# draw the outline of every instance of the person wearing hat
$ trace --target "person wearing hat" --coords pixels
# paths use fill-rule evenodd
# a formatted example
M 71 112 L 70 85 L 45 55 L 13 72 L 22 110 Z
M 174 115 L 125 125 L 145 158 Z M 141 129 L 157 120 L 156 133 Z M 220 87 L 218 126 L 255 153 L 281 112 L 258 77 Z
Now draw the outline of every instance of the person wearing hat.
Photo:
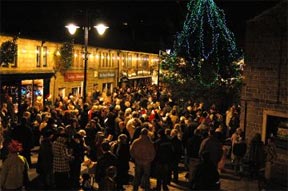
M 0 187 L 3 191 L 8 190 L 20 190 L 24 187 L 28 185 L 29 178 L 28 177 L 28 173 L 29 165 L 25 157 L 22 156 L 18 153 L 23 150 L 22 145 L 22 144 L 16 140 L 11 139 L 13 140 L 9 141 L 8 148 L 9 153 L 6 160 L 4 162 L 2 166 L 2 170 L 0 172 Z

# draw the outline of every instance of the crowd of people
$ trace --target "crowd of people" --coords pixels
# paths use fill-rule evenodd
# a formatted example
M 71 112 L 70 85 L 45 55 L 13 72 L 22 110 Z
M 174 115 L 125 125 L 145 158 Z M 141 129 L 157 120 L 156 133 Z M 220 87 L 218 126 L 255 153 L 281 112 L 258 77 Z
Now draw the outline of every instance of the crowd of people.
M 108 95 L 95 92 L 83 103 L 82 99 L 71 95 L 67 97 L 58 97 L 54 103 L 33 105 L 26 101 L 20 106 L 17 120 L 15 112 L 9 107 L 9 96 L 1 105 L 1 141 L 2 145 L 1 154 L 2 164 L 0 187 L 4 190 L 16 190 L 25 186 L 29 188 L 26 175 L 31 161 L 31 149 L 36 146 L 40 146 L 36 168 L 41 181 L 41 189 L 69 190 L 76 189 L 92 190 L 89 180 L 91 174 L 81 175 L 81 167 L 82 163 L 91 164 L 96 164 L 92 177 L 98 185 L 98 190 L 124 190 L 124 185 L 130 184 L 129 162 L 134 162 L 135 170 L 133 181 L 133 190 L 137 191 L 140 186 L 147 190 L 167 190 L 171 181 L 177 183 L 179 179 L 179 163 L 183 162 L 187 171 L 187 177 L 191 190 L 215 190 L 220 189 L 219 174 L 223 171 L 226 158 L 230 153 L 224 146 L 225 139 L 231 139 L 233 147 L 231 154 L 232 159 L 235 163 L 235 171 L 241 173 L 243 169 L 241 163 L 246 151 L 246 144 L 243 133 L 239 127 L 240 109 L 236 104 L 227 109 L 226 113 L 221 113 L 214 104 L 208 107 L 201 102 L 188 101 L 180 104 L 173 100 L 169 91 L 155 86 L 144 86 L 136 88 L 115 88 L 113 92 Z M 255 169 L 260 169 L 264 164 L 260 155 L 266 153 L 261 141 L 255 138 L 252 143 L 256 146 L 249 153 Z M 273 147 L 269 147 L 270 162 L 274 161 L 277 156 Z M 156 187 L 151 189 L 150 180 L 153 176 L 157 180 Z M 19 177 L 18 181 L 13 181 L 9 179 Z M 17 163 L 21 168 L 15 167 Z

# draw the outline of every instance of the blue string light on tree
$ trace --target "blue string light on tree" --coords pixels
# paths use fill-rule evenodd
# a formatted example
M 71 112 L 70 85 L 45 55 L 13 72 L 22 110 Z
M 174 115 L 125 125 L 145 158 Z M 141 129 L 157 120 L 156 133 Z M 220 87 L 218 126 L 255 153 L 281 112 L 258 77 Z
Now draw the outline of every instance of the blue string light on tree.
M 240 59 L 241 55 L 240 51 L 236 47 L 234 35 L 226 26 L 225 16 L 224 12 L 217 7 L 213 0 L 192 0 L 187 4 L 188 12 L 181 32 L 177 34 L 174 50 L 178 56 L 185 58 L 186 63 L 192 63 L 187 65 L 186 72 L 188 72 L 204 86 L 207 87 L 222 85 L 221 79 L 227 80 L 229 78 L 239 78 L 240 76 L 235 71 L 231 72 L 231 70 L 238 70 L 230 64 L 236 60 Z M 210 71 L 202 72 L 204 65 L 208 65 L 210 64 Z M 200 64 L 193 64 L 195 59 L 199 61 Z M 210 82 L 202 79 L 209 79 L 210 75 Z M 205 68 L 209 68 L 209 67 L 205 66 Z M 211 76 L 215 76 L 212 79 Z
M 182 98 L 185 93 L 189 91 L 188 99 L 192 98 L 203 97 L 205 93 L 210 99 L 211 95 L 216 95 L 220 92 L 237 92 L 241 89 L 242 79 L 241 75 L 243 70 L 243 62 L 238 62 L 243 59 L 242 51 L 237 48 L 234 35 L 227 27 L 225 17 L 224 11 L 217 7 L 213 0 L 190 0 L 187 5 L 188 12 L 181 31 L 176 34 L 173 48 L 170 54 L 163 58 L 161 64 L 166 71 L 163 76 L 164 81 L 178 98 Z

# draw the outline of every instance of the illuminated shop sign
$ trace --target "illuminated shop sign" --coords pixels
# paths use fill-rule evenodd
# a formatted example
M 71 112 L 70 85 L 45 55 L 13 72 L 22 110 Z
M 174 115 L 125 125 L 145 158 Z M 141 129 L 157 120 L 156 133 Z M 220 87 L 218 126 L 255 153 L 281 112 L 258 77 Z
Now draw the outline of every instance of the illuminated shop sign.
M 99 72 L 99 78 L 114 78 L 115 77 L 115 73 L 113 72 Z
M 65 73 L 64 77 L 64 81 L 66 82 L 77 81 L 83 81 L 84 77 L 84 74 L 82 73 Z

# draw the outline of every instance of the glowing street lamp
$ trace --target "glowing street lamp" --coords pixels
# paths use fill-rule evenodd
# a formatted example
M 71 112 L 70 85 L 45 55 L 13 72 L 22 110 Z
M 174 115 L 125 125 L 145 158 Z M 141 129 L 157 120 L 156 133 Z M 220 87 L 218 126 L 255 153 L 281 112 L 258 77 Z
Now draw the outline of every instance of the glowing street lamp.
M 88 32 L 90 28 L 91 27 L 85 26 L 84 27 L 84 71 L 83 88 L 83 98 L 84 104 L 86 101 L 86 95 L 87 77 L 87 73 L 88 55 Z M 103 35 L 108 27 L 102 23 L 95 26 L 94 27 L 97 31 L 99 35 Z M 80 27 L 72 23 L 65 26 L 68 30 L 71 35 L 74 35 L 76 32 L 79 27 L 80 29 Z

